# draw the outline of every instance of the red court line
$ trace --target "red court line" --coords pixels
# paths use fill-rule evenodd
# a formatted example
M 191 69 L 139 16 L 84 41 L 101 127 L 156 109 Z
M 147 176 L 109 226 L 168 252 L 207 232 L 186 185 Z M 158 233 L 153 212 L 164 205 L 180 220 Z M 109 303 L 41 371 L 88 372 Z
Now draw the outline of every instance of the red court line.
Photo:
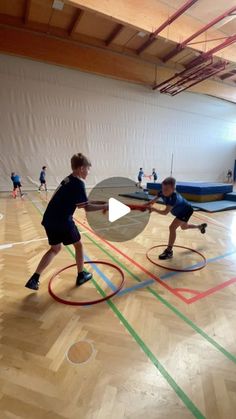
M 114 250 L 128 260 L 137 267 L 148 275 L 174 295 L 179 298 L 187 304 L 191 304 L 209 295 L 226 287 L 235 282 L 236 282 L 236 278 L 231 279 L 222 283 L 203 292 L 199 292 L 195 290 L 191 290 L 186 288 L 173 288 L 169 286 L 158 277 L 154 275 L 154 274 L 150 272 L 137 262 L 125 254 L 120 250 L 112 244 L 107 241 L 101 237 L 91 229 L 85 225 L 74 218 L 76 222 L 82 226 L 96 236 L 103 242 L 105 243 Z M 191 298 L 187 298 L 180 294 L 181 290 L 186 292 L 190 292 L 193 294 L 198 294 Z
M 219 284 L 216 286 L 207 290 L 207 291 L 200 293 L 194 297 L 188 299 L 188 304 L 190 304 L 199 300 L 217 291 L 221 290 L 230 285 L 236 282 L 236 278 L 233 278 L 229 280 Z
M 112 244 L 107 241 L 101 237 L 91 229 L 84 224 L 79 221 L 75 218 L 74 219 L 75 221 L 90 232 L 99 238 L 103 242 L 132 263 L 134 265 L 147 274 L 166 289 L 184 302 L 190 304 L 199 300 L 215 292 L 225 288 L 231 284 L 236 282 L 236 278 L 233 278 L 203 292 L 199 292 L 195 297 L 190 298 L 186 298 L 178 292 L 182 289 L 175 289 L 169 286 L 158 277 L 150 272 L 137 262 L 128 256 Z M 194 290 L 185 289 L 188 292 L 195 293 L 198 291 Z M 43 200 L 47 202 L 44 198 Z M 215 224 L 218 225 L 220 224 Z
M 175 288 L 176 291 L 180 291 L 189 293 L 197 295 L 201 293 L 202 292 L 193 289 L 185 288 Z
M 188 303 L 188 299 L 183 296 L 177 291 L 164 282 L 158 277 L 151 272 L 149 271 L 137 262 L 128 256 L 119 249 L 101 237 L 91 229 L 79 221 L 75 218 L 74 219 L 75 221 L 84 228 L 96 236 L 103 242 L 114 250 L 128 260 L 142 271 L 148 275 L 165 288 L 171 293 L 178 297 L 179 298 L 186 303 Z

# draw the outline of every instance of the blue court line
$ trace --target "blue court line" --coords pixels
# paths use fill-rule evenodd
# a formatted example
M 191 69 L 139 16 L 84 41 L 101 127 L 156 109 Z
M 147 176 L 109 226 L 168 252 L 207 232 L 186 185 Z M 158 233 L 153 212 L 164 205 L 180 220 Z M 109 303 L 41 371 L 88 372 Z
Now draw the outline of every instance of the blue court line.
M 98 274 L 105 282 L 111 289 L 113 291 L 115 291 L 117 288 L 103 272 L 97 267 L 96 263 L 90 263 L 91 267 L 92 265 L 94 269 Z M 86 261 L 90 261 L 90 260 L 87 255 L 84 255 L 84 257 Z
M 117 296 L 121 296 L 130 292 L 132 292 L 138 289 L 141 289 L 153 284 L 157 282 L 153 279 L 149 279 L 133 286 L 120 291 L 117 295 Z M 222 255 L 216 256 L 217 257 L 207 259 L 207 263 L 211 263 L 215 261 L 219 260 L 236 253 L 236 249 L 235 251 L 228 252 Z M 170 272 L 161 276 L 160 277 L 161 280 L 168 279 L 174 276 L 179 275 L 184 272 Z M 185 269 L 188 269 L 197 267 L 201 266 L 201 262 L 191 266 L 186 267 Z

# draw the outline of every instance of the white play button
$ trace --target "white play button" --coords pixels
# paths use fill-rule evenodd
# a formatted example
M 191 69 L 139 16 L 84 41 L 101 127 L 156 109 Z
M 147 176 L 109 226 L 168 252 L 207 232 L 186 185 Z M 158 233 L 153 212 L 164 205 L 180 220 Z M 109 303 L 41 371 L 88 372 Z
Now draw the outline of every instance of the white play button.
M 131 211 L 129 207 L 118 200 L 114 198 L 110 198 L 109 201 L 109 214 L 108 218 L 110 222 L 113 222 L 128 214 Z

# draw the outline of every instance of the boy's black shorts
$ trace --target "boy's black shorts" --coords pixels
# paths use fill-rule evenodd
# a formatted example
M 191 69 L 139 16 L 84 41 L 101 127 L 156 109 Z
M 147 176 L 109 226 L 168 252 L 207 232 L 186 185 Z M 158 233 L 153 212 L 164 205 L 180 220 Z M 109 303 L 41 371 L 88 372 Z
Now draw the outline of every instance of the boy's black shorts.
M 183 211 L 183 213 L 175 217 L 179 220 L 184 222 L 188 222 L 194 211 L 192 207 L 190 206 L 186 208 L 187 209 Z
M 21 183 L 19 182 L 14 182 L 13 185 L 14 189 L 17 189 L 18 187 L 22 187 Z
M 47 183 L 46 182 L 45 180 L 41 180 L 40 178 L 40 183 L 43 184 Z
M 50 226 L 44 226 L 48 239 L 49 244 L 52 245 L 56 245 L 62 243 L 66 245 L 72 244 L 77 242 L 80 241 L 81 237 L 79 232 L 75 224 L 71 223 L 66 225 Z

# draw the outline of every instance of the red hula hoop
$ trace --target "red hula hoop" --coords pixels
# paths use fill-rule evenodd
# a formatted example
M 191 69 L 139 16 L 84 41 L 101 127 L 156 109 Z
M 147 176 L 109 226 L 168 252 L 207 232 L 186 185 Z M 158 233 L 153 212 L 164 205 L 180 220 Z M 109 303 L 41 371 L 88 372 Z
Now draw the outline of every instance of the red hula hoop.
M 108 295 L 103 298 L 98 299 L 87 302 L 73 301 L 69 301 L 61 298 L 56 295 L 52 290 L 52 285 L 53 281 L 57 275 L 66 270 L 72 267 L 76 266 L 76 264 L 73 264 L 65 267 L 54 273 L 52 277 L 50 278 L 48 286 L 48 291 L 52 298 L 58 302 L 66 305 L 77 306 L 84 306 L 97 304 L 105 301 L 108 300 L 117 294 L 122 288 L 125 280 L 123 271 L 118 267 L 108 262 L 102 261 L 86 261 L 83 263 L 87 264 L 91 264 L 93 263 L 105 265 L 109 266 L 113 268 L 119 272 L 121 276 L 121 281 L 119 285 L 115 291 Z
M 168 267 L 153 261 L 150 257 L 149 254 L 150 251 L 156 248 L 162 247 L 168 245 L 156 245 L 158 246 L 154 246 L 149 249 L 146 254 L 147 259 L 152 263 L 157 266 L 171 271 L 178 272 L 192 272 L 197 271 L 202 269 L 206 266 L 207 262 L 207 261 L 204 255 L 198 251 L 194 249 L 187 247 L 183 246 L 175 245 L 172 247 L 180 248 L 192 251 L 193 252 L 200 256 L 203 260 L 203 264 L 199 267 L 197 267 L 190 269 L 181 269 Z

